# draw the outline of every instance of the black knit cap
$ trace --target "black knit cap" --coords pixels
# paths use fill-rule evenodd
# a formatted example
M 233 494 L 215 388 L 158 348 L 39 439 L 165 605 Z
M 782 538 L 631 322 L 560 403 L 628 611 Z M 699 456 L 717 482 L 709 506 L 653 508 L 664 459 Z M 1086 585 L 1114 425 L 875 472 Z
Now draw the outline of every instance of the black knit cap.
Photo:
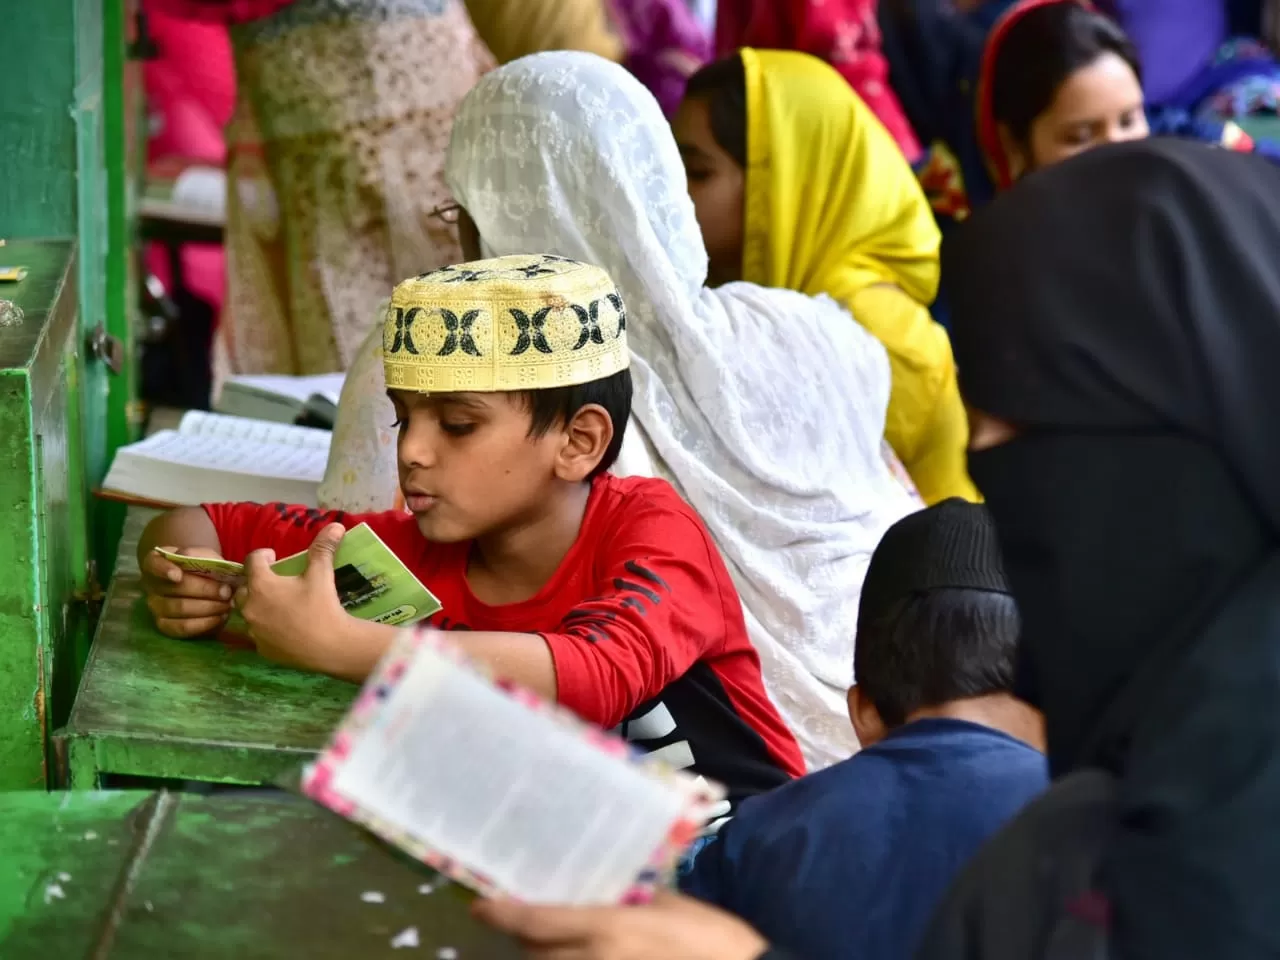
M 953 498 L 902 518 L 887 531 L 872 556 L 862 588 L 858 615 L 859 629 L 885 615 L 896 604 L 912 595 L 945 588 L 971 589 L 1005 594 L 1009 593 L 995 528 L 986 507 Z

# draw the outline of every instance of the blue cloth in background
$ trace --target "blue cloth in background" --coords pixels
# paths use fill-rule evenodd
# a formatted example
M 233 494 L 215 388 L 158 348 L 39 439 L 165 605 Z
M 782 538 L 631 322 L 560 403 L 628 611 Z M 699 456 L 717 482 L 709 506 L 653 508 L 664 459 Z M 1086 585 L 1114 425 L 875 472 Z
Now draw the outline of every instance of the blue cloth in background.
M 1137 48 L 1143 69 L 1143 80 L 1148 102 L 1158 106 L 1179 102 L 1181 93 L 1212 61 L 1216 52 L 1228 37 L 1228 19 L 1224 0 L 1108 0 L 1103 6 L 1122 26 Z
M 700 853 L 680 883 L 681 890 L 731 911 L 754 925 L 769 942 L 809 960 L 909 960 L 933 910 L 955 873 L 986 839 L 1047 786 L 1047 766 L 1041 754 L 999 731 L 955 719 L 923 719 L 894 730 L 885 740 L 836 765 L 743 802 L 738 813 Z

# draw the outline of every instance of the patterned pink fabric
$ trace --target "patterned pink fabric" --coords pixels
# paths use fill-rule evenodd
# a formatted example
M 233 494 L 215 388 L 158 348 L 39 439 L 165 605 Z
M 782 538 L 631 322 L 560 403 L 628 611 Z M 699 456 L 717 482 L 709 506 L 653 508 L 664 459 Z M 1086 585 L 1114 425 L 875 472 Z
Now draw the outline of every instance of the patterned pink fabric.
M 715 41 L 717 56 L 726 56 L 743 47 L 792 50 L 810 53 L 831 64 L 869 106 L 894 137 L 910 162 L 915 163 L 922 155 L 921 146 L 888 79 L 888 65 L 882 53 L 876 0 L 719 0 Z

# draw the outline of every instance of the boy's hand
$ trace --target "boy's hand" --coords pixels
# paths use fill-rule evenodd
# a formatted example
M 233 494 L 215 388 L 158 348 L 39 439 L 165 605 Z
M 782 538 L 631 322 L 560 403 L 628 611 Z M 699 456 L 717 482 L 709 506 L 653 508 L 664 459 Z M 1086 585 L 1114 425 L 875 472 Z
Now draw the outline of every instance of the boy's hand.
M 506 901 L 478 900 L 472 910 L 480 920 L 520 940 L 530 957 L 540 960 L 654 960 L 756 960 L 767 950 L 767 942 L 743 921 L 713 907 L 675 893 L 660 891 L 650 905 L 610 907 L 556 907 L 524 905 Z
M 339 524 L 329 524 L 320 531 L 308 550 L 306 572 L 298 577 L 281 576 L 272 571 L 270 566 L 276 558 L 273 550 L 258 550 L 248 555 L 245 564 L 246 584 L 236 592 L 235 601 L 250 630 L 250 635 L 260 655 L 275 662 L 314 671 L 344 676 L 350 635 L 358 621 L 343 610 L 335 585 L 333 559 L 336 548 L 347 531 Z
M 182 570 L 153 550 L 144 557 L 140 566 L 143 587 L 157 627 L 163 634 L 178 638 L 189 638 L 211 633 L 222 627 L 231 611 L 232 588 L 212 579 Z M 188 556 L 221 559 L 219 552 L 205 548 L 165 546 L 159 549 Z

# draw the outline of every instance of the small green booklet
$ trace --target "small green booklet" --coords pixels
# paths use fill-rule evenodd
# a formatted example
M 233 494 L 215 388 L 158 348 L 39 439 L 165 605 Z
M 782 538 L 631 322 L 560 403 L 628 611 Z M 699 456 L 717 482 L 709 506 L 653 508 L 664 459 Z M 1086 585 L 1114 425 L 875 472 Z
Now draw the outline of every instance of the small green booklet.
M 385 544 L 367 524 L 363 523 L 347 531 L 334 556 L 335 584 L 343 608 L 357 618 L 390 625 L 408 625 L 430 616 L 443 608 L 438 600 Z M 219 559 L 183 556 L 156 548 L 156 552 L 183 570 L 238 587 L 244 583 L 243 565 L 235 562 Z M 307 569 L 307 555 L 305 551 L 275 562 L 272 567 L 273 572 L 285 576 L 299 576 Z M 239 619 L 236 614 L 228 626 L 233 630 Z

